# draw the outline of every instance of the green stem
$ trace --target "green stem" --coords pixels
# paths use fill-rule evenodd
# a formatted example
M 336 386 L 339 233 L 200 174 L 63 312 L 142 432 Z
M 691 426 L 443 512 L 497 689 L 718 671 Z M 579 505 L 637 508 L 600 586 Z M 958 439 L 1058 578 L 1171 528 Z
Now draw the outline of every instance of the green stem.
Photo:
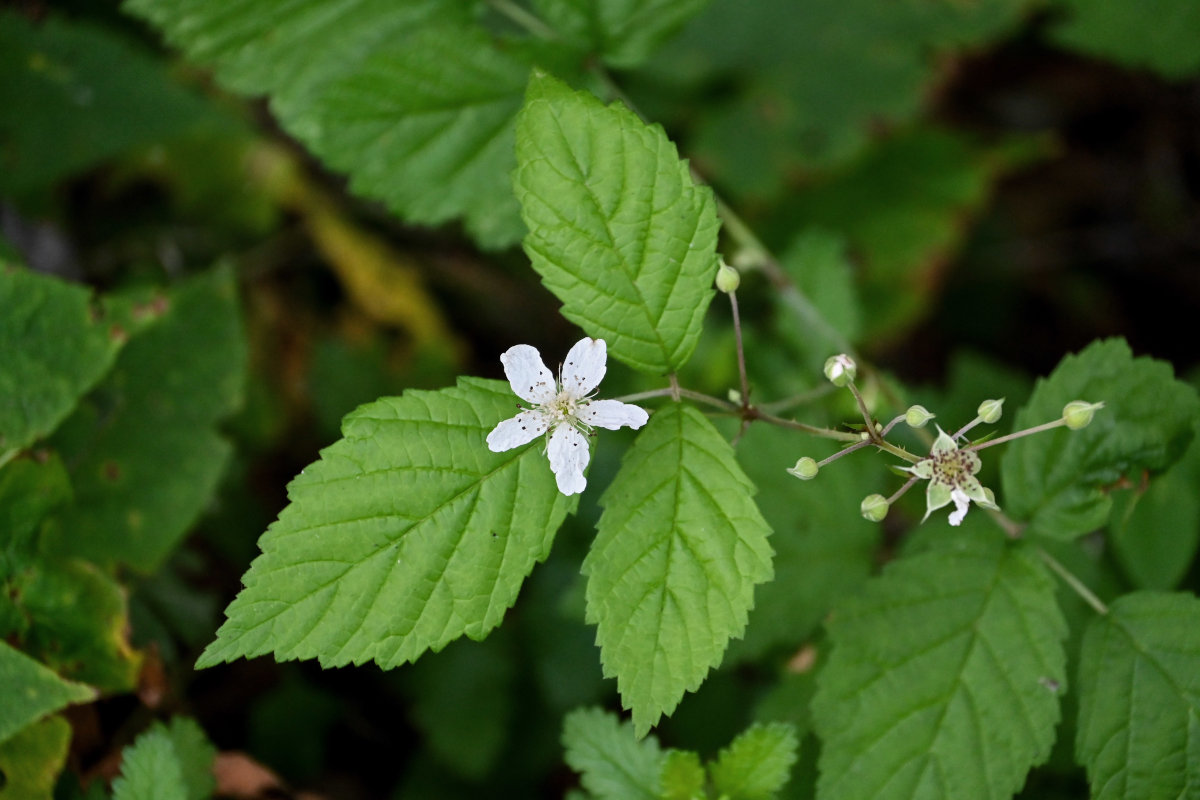
M 859 435 L 853 433 L 823 428 L 776 416 L 756 408 L 752 407 L 746 410 L 754 418 L 778 426 L 801 431 L 825 438 L 841 441 L 857 443 L 863 441 Z
M 749 389 L 746 366 L 743 343 L 742 331 L 739 312 L 739 308 L 736 295 L 736 290 L 728 293 L 731 307 L 735 336 L 737 361 L 741 388 L 741 404 L 745 409 L 749 404 Z
M 1039 546 L 1036 551 L 1043 561 L 1055 572 L 1089 605 L 1101 615 L 1108 615 L 1109 608 L 1077 577 L 1046 551 Z
M 1037 433 L 1042 432 L 1066 425 L 1065 420 L 1061 418 L 1056 420 L 993 439 L 987 441 L 977 445 L 971 445 L 963 449 L 978 451 L 982 449 Z
M 19 453 L 18 449 L 14 448 L 0 454 L 0 468 L 2 468 Z
M 511 0 L 487 0 L 488 4 L 499 13 L 537 37 L 549 40 L 555 40 L 559 38 L 557 32 L 539 18 Z

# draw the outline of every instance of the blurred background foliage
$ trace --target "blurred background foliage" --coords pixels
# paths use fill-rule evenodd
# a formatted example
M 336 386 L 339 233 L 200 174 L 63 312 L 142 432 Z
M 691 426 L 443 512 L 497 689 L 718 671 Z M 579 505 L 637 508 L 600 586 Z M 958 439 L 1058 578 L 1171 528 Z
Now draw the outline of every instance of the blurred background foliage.
M 498 354 L 515 342 L 563 353 L 576 336 L 517 248 L 482 250 L 456 226 L 411 228 L 363 198 L 283 134 L 262 100 L 237 98 L 165 49 L 154 32 L 109 2 L 22 0 L 0 10 L 0 256 L 107 293 L 130 314 L 169 288 L 165 321 L 139 339 L 50 442 L 82 497 L 110 461 L 82 468 L 100 450 L 137 476 L 127 490 L 141 496 L 136 522 L 66 505 L 47 525 L 93 526 L 98 533 L 62 572 L 37 579 L 70 583 L 101 639 L 57 633 L 80 652 L 43 652 L 53 666 L 108 693 L 68 713 L 74 731 L 57 797 L 85 797 L 76 777 L 112 776 L 117 752 L 157 715 L 193 714 L 222 752 L 245 751 L 287 785 L 338 798 L 419 798 L 560 796 L 572 783 L 558 744 L 560 718 L 577 705 L 614 702 L 614 683 L 602 681 L 577 570 L 599 512 L 589 493 L 500 630 L 483 643 L 464 642 L 393 673 L 254 660 L 194 673 L 190 667 L 256 551 L 255 541 L 286 501 L 285 483 L 337 437 L 341 417 L 360 403 L 410 388 L 448 386 L 460 373 L 500 377 Z M 648 119 L 661 122 L 699 173 L 741 214 L 834 329 L 826 341 L 797 332 L 784 298 L 757 274 L 746 275 L 741 292 L 753 386 L 762 401 L 814 389 L 819 361 L 844 337 L 951 423 L 969 420 L 980 397 L 1005 395 L 1014 410 L 1064 353 L 1111 334 L 1188 372 L 1197 366 L 1194 318 L 1200 306 L 1200 10 L 1191 0 L 756 0 L 713 0 L 643 65 L 614 72 L 615 81 Z M 814 445 L 754 427 L 738 445 L 776 535 L 778 581 L 761 589 L 746 639 L 732 644 L 726 664 L 659 729 L 663 742 L 711 754 L 754 718 L 804 721 L 825 612 L 902 542 L 857 518 L 856 502 L 888 477 L 868 458 L 830 470 L 821 502 L 791 496 L 785 468 Z M 1154 553 L 1120 553 L 1121 531 L 1196 527 L 1200 509 L 1147 500 L 1133 508 L 1131 492 L 1114 530 L 1118 560 L 1071 563 L 1095 587 L 1195 585 L 1194 539 L 1162 541 Z M 721 395 L 737 382 L 727 309 L 717 302 L 684 384 Z M 1032 777 L 1026 797 L 1085 797 L 1064 736 L 1064 755 Z M 606 440 L 590 472 L 600 486 L 614 474 L 621 448 Z M 809 796 L 815 755 L 806 740 L 790 797 Z M 165 410 L 150 394 L 167 379 L 192 402 Z M 53 459 L 31 479 L 51 496 L 64 468 Z M 1200 459 L 1194 447 L 1172 479 L 1195 483 Z M 96 414 L 116 415 L 107 445 L 88 426 Z M 612 394 L 652 386 L 614 369 Z M 852 408 L 812 408 L 813 421 L 853 418 Z M 118 582 L 90 565 L 112 558 L 123 547 Z M 136 537 L 145 525 L 172 529 L 145 548 Z M 226 760 L 224 781 L 254 772 Z

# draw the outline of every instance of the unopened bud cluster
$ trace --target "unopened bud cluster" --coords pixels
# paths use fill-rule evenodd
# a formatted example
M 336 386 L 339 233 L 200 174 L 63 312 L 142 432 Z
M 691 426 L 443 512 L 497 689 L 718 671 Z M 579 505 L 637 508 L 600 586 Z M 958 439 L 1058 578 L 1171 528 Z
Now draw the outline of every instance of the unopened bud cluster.
M 862 500 L 860 510 L 864 518 L 877 522 L 885 520 L 892 504 L 919 480 L 926 480 L 926 518 L 935 510 L 953 504 L 949 522 L 955 526 L 962 522 L 971 503 L 987 509 L 998 510 L 992 490 L 981 485 L 976 476 L 982 466 L 978 451 L 996 444 L 1062 426 L 1075 430 L 1085 427 L 1104 404 L 1080 400 L 1069 403 L 1064 407 L 1061 418 L 997 438 L 979 440 L 971 444 L 966 434 L 979 424 L 994 424 L 1003 417 L 1004 398 L 985 400 L 978 405 L 976 418 L 950 435 L 938 427 L 938 435 L 928 455 L 920 458 L 887 441 L 886 437 L 893 427 L 902 421 L 915 430 L 924 427 L 937 416 L 921 405 L 913 405 L 885 426 L 870 417 L 866 400 L 855 384 L 857 365 L 849 355 L 841 354 L 829 357 L 824 364 L 824 376 L 836 386 L 847 388 L 854 396 L 864 416 L 865 428 L 854 441 L 836 454 L 818 462 L 809 456 L 801 457 L 787 472 L 803 480 L 814 479 L 824 465 L 863 447 L 872 446 L 907 460 L 909 465 L 899 468 L 913 477 L 890 498 L 873 493 Z

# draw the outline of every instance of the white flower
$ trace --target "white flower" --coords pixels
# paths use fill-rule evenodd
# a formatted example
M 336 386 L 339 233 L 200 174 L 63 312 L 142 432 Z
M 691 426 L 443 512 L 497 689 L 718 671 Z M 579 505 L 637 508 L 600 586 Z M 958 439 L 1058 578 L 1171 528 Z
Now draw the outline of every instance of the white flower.
M 975 476 L 981 465 L 978 455 L 972 450 L 960 450 L 954 440 L 939 428 L 939 435 L 931 449 L 930 455 L 913 465 L 902 469 L 918 477 L 929 481 L 927 488 L 927 510 L 923 521 L 934 511 L 954 502 L 955 508 L 949 518 L 951 525 L 957 526 L 964 520 L 971 500 L 982 507 L 993 509 L 997 508 L 991 491 L 982 486 Z
M 504 369 L 514 393 L 534 406 L 499 424 L 489 433 L 486 441 L 491 452 L 503 452 L 525 444 L 548 432 L 547 454 L 560 491 L 566 496 L 582 492 L 587 485 L 583 473 L 591 457 L 587 435 L 594 426 L 616 431 L 624 425 L 637 430 L 648 421 L 648 414 L 642 408 L 615 400 L 595 400 L 589 399 L 606 372 L 606 345 L 603 339 L 583 338 L 570 349 L 557 382 L 543 362 L 537 349 L 528 345 L 515 345 L 500 356 Z

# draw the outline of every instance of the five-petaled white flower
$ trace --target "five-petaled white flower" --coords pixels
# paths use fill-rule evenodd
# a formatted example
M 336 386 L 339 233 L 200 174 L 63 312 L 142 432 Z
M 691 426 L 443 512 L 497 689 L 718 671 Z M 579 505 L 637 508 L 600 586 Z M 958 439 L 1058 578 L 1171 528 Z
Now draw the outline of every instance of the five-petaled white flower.
M 566 496 L 582 492 L 587 485 L 583 473 L 590 459 L 588 435 L 594 426 L 614 430 L 626 426 L 637 430 L 648 421 L 648 414 L 642 408 L 615 400 L 592 400 L 590 396 L 595 390 L 606 372 L 606 345 L 603 339 L 584 338 L 574 345 L 568 353 L 557 382 L 543 362 L 537 349 L 528 345 L 515 345 L 500 356 L 513 391 L 522 399 L 535 405 L 500 423 L 487 436 L 487 445 L 492 452 L 503 452 L 530 442 L 549 431 L 546 451 L 560 491 Z
M 971 501 L 982 507 L 994 509 L 998 508 L 990 491 L 982 486 L 975 476 L 981 465 L 978 455 L 970 450 L 960 450 L 954 439 L 939 428 L 939 435 L 933 445 L 929 456 L 910 467 L 901 468 L 920 478 L 929 480 L 927 491 L 927 510 L 922 522 L 934 511 L 954 501 L 955 509 L 949 516 L 950 525 L 958 526 L 964 519 Z

